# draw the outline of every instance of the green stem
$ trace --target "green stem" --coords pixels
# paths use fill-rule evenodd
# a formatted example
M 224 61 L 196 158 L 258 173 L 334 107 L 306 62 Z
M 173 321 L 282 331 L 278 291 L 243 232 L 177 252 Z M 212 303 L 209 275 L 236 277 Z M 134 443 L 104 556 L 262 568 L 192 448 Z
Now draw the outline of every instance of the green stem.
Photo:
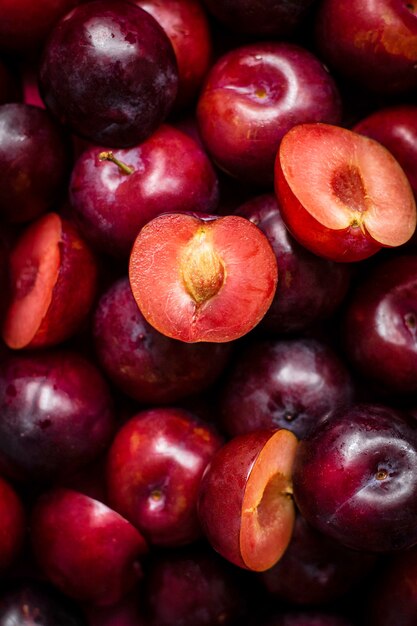
M 122 174 L 129 175 L 135 171 L 133 167 L 127 165 L 115 157 L 112 151 L 108 151 L 99 153 L 99 161 L 108 161 L 112 162 L 119 167 Z

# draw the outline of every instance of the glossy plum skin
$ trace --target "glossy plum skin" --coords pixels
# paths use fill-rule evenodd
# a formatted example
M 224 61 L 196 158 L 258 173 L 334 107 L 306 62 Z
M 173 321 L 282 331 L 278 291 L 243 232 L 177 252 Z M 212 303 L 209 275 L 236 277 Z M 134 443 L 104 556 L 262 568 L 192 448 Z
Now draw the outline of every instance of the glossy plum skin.
M 293 478 L 295 502 L 305 519 L 319 530 L 353 549 L 374 552 L 388 552 L 409 548 L 417 542 L 417 530 L 415 524 L 417 508 L 416 488 L 417 460 L 417 423 L 413 418 L 389 408 L 378 405 L 356 405 L 321 423 L 308 439 L 300 442 L 295 461 Z
M 164 29 L 170 40 L 174 49 L 178 65 L 179 78 L 178 91 L 174 106 L 177 111 L 193 103 L 204 78 L 210 66 L 212 51 L 211 35 L 208 20 L 202 6 L 198 0 L 135 0 L 136 4 L 151 14 Z
M 86 610 L 88 621 L 88 626 L 149 626 L 149 620 L 146 619 L 139 607 L 140 601 L 138 602 L 137 591 L 135 588 L 132 593 L 125 596 L 117 603 L 110 606 L 99 606 L 89 605 Z
M 218 378 L 228 362 L 231 352 L 231 344 L 188 344 L 168 338 L 157 331 L 147 323 L 137 306 L 131 292 L 128 279 L 122 278 L 111 286 L 104 294 L 98 304 L 94 320 L 94 338 L 99 361 L 110 378 L 123 392 L 142 403 L 159 405 L 173 403 L 191 394 L 200 392 L 210 387 Z
M 134 171 L 128 175 L 113 162 L 100 160 L 100 155 L 106 152 L 106 148 L 91 146 L 79 157 L 72 174 L 70 188 L 70 197 L 77 221 L 86 237 L 102 251 L 124 257 L 128 256 L 139 230 L 150 220 L 163 212 L 193 212 L 212 213 L 216 211 L 218 200 L 218 183 L 216 174 L 206 154 L 194 140 L 172 126 L 163 125 L 149 138 L 137 146 L 126 150 L 116 150 L 112 152 L 115 157 Z
M 79 607 L 49 584 L 37 581 L 23 582 L 17 581 L 7 586 L 0 596 L 0 626 L 8 626 L 12 624 L 16 626 L 55 626 L 86 626 L 86 622 Z
M 136 585 L 142 576 L 140 560 L 147 550 L 145 541 L 139 532 L 126 520 L 114 511 L 103 504 L 87 496 L 68 489 L 55 489 L 42 495 L 35 506 L 31 520 L 31 530 L 32 542 L 36 557 L 47 578 L 59 589 L 70 597 L 100 605 L 110 605 L 117 602 Z
M 318 532 L 306 522 L 298 513 L 291 542 L 281 560 L 269 570 L 260 574 L 263 583 L 268 591 L 275 597 L 281 600 L 295 605 L 314 606 L 324 605 L 333 601 L 349 591 L 351 587 L 367 574 L 375 563 L 375 556 L 345 548 L 341 544 Z
M 236 213 L 250 220 L 266 234 L 274 250 L 279 267 L 280 277 L 272 304 L 260 324 L 261 328 L 275 334 L 301 332 L 314 324 L 330 317 L 340 305 L 346 295 L 350 282 L 351 270 L 348 265 L 329 261 L 313 254 L 298 244 L 290 234 L 283 221 L 277 201 L 273 194 L 266 194 L 250 199 L 237 209 Z
M 274 161 L 279 144 L 284 134 L 295 124 L 307 122 L 325 122 L 337 124 L 340 120 L 340 97 L 335 83 L 319 60 L 310 52 L 294 44 L 280 43 L 258 43 L 237 48 L 222 56 L 212 67 L 207 77 L 197 105 L 197 117 L 202 139 L 212 157 L 219 167 L 240 180 L 260 185 L 270 185 L 273 180 Z
M 417 571 L 417 548 L 413 548 L 396 556 L 386 563 L 384 568 L 376 580 L 376 584 L 369 597 L 369 623 L 373 626 L 414 626 L 417 612 L 417 595 L 416 591 Z
M 409 105 L 398 105 L 380 109 L 372 113 L 368 116 L 357 123 L 352 130 L 359 133 L 375 139 L 387 148 L 394 156 L 404 170 L 412 187 L 415 197 L 417 197 L 417 106 Z
M 19 103 L 11 103 L 0 106 L 0 167 L 2 174 L 0 181 L 0 216 L 8 221 L 18 223 L 28 221 L 53 208 L 65 190 L 71 164 L 69 144 L 64 132 L 46 112 L 39 108 Z
M 212 14 L 231 29 L 240 32 L 261 36 L 288 37 L 300 21 L 313 0 L 286 0 L 280 3 L 273 0 L 204 0 L 204 3 Z
M 203 472 L 217 449 L 222 445 L 222 440 L 212 427 L 203 423 L 193 415 L 181 409 L 161 408 L 139 413 L 128 421 L 118 432 L 109 450 L 107 469 L 107 483 L 110 504 L 140 530 L 151 543 L 166 546 L 177 546 L 192 542 L 201 536 L 201 530 L 197 514 L 197 495 Z
M 9 357 L 3 360 L 0 371 L 0 409 L 2 417 L 0 428 L 0 466 L 6 475 L 18 480 L 34 483 L 54 480 L 77 469 L 91 461 L 103 451 L 110 442 L 115 426 L 112 408 L 112 400 L 107 385 L 96 367 L 77 353 L 57 351 L 34 354 L 27 353 Z
M 313 339 L 290 339 L 252 342 L 238 353 L 225 381 L 220 401 L 220 409 L 223 426 L 230 435 L 234 436 L 262 428 L 285 428 L 294 432 L 298 438 L 305 438 L 316 425 L 318 421 L 326 416 L 331 417 L 339 408 L 350 405 L 353 398 L 353 386 L 348 371 L 335 353 L 323 343 Z
M 417 8 L 413 2 L 408 3 L 402 0 L 383 0 L 376 4 L 371 0 L 353 0 L 348 5 L 337 0 L 325 0 L 321 2 L 316 24 L 316 41 L 321 54 L 330 67 L 338 70 L 344 76 L 352 79 L 366 88 L 386 94 L 412 91 L 417 85 Z
M 2 17 L 0 25 L 0 50 L 21 53 L 29 51 L 34 48 L 38 48 L 42 45 L 54 24 L 63 16 L 78 4 L 80 0 L 41 0 L 37 3 L 30 0 L 0 0 L 0 13 Z
M 349 300 L 341 332 L 346 352 L 351 362 L 361 375 L 383 387 L 384 391 L 411 394 L 417 390 L 417 383 L 415 375 L 417 364 L 416 328 L 417 322 L 417 255 L 407 255 L 385 260 L 373 268 L 359 282 L 357 288 Z
M 152 16 L 133 4 L 124 1 L 108 0 L 98 0 L 78 7 L 55 27 L 45 48 L 40 68 L 41 93 L 46 105 L 62 123 L 69 126 L 73 132 L 97 144 L 112 147 L 126 147 L 134 145 L 148 137 L 164 119 L 172 106 L 177 92 L 178 74 L 174 51 L 167 35 Z
M 241 614 L 244 603 L 238 584 L 239 580 L 227 563 L 205 548 L 195 547 L 158 557 L 151 563 L 147 585 L 147 593 L 151 626 L 217 626 L 235 623 L 236 618 Z

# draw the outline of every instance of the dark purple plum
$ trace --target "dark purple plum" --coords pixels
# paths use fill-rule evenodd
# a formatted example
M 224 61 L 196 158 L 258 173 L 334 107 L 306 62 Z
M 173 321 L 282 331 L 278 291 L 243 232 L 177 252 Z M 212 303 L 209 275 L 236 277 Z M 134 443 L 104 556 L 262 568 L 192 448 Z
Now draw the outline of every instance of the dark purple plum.
M 88 148 L 79 158 L 73 171 L 70 188 L 71 202 L 79 225 L 86 237 L 102 251 L 124 257 L 128 256 L 139 231 L 147 222 L 164 212 L 193 212 L 212 213 L 216 211 L 218 199 L 218 186 L 217 177 L 208 157 L 200 146 L 184 133 L 171 126 L 163 125 L 144 142 L 130 149 L 111 151 L 95 146 Z
M 178 73 L 174 50 L 164 30 L 150 14 L 131 3 L 120 0 L 98 0 L 79 6 L 61 20 L 53 30 L 45 48 L 40 68 L 40 79 L 41 93 L 46 105 L 58 119 L 75 133 L 97 144 L 112 147 L 126 147 L 135 145 L 152 134 L 167 115 L 175 99 L 178 83 Z
M 20 103 L 10 103 L 0 106 L 0 169 L 2 173 L 0 180 L 0 216 L 11 222 L 24 222 L 32 219 L 53 208 L 64 192 L 70 168 L 70 160 L 69 143 L 62 130 L 45 110 Z
M 413 548 L 390 559 L 375 580 L 375 584 L 368 598 L 369 616 L 369 625 L 374 626 L 415 626 L 417 614 L 417 549 Z
M 352 401 L 353 391 L 351 380 L 348 372 L 338 357 L 328 346 L 314 339 L 288 339 L 290 340 L 258 341 L 242 348 L 235 361 L 225 382 L 220 401 L 220 407 L 223 425 L 228 433 L 233 436 L 263 428 L 285 428 L 294 432 L 298 438 L 305 438 L 320 419 L 334 414 L 338 408 L 348 405 Z
M 151 626 L 224 626 L 235 622 L 245 604 L 239 585 L 239 580 L 227 563 L 208 550 L 200 548 L 191 548 L 180 552 L 174 552 L 155 559 L 151 564 L 147 584 L 147 593 Z
M 333 601 L 349 591 L 351 587 L 367 574 L 375 563 L 375 556 L 367 553 L 351 550 L 316 530 L 307 523 L 302 516 L 298 514 L 290 544 L 280 561 L 273 567 L 260 575 L 263 583 L 270 593 L 283 601 L 298 605 L 319 605 Z
M 376 383 L 379 391 L 394 392 L 405 394 L 411 394 L 417 392 L 417 254 L 386 259 L 373 267 L 371 271 L 361 277 L 356 290 L 349 299 L 341 334 L 347 355 L 354 366 L 364 379 Z
M 300 22 L 313 0 L 285 0 L 281 1 L 271 0 L 204 0 L 204 3 L 212 14 L 229 28 L 236 31 L 259 36 L 288 37 Z
M 131 291 L 128 279 L 123 278 L 110 287 L 100 300 L 95 314 L 94 333 L 97 354 L 100 362 L 110 378 L 124 393 L 145 404 L 165 404 L 175 402 L 191 394 L 195 394 L 208 388 L 219 376 L 228 362 L 231 352 L 231 344 L 197 343 L 191 344 L 171 339 L 160 333 L 147 323 L 137 306 Z
M 17 581 L 3 588 L 0 598 L 0 626 L 88 626 L 80 608 L 50 584 L 37 581 Z
M 417 512 L 417 422 L 409 416 L 381 405 L 363 404 L 354 406 L 322 422 L 306 440 L 300 442 L 294 465 L 293 482 L 295 501 L 305 519 L 319 530 L 352 549 L 374 552 L 389 552 L 409 548 L 417 543 L 417 527 L 415 523 Z
M 139 606 L 141 604 L 136 588 L 132 593 L 124 597 L 117 603 L 111 606 L 104 607 L 89 605 L 86 609 L 88 620 L 88 626 L 149 626 L 149 622 L 142 613 L 143 609 Z
M 357 123 L 352 130 L 376 140 L 386 147 L 394 156 L 400 164 L 406 173 L 416 198 L 417 195 L 417 106 L 413 105 L 397 105 L 395 106 L 385 107 L 375 111 Z
M 15 479 L 27 482 L 48 481 L 56 479 L 77 469 L 91 461 L 103 451 L 110 442 L 115 426 L 112 408 L 112 400 L 107 385 L 94 365 L 77 353 L 58 351 L 13 355 L 3 360 L 0 367 L 0 467 L 5 474 Z
M 349 264 L 335 263 L 314 255 L 298 244 L 290 234 L 282 219 L 277 201 L 274 194 L 267 194 L 251 199 L 239 207 L 236 212 L 256 224 L 267 236 L 276 255 L 279 267 L 279 279 L 274 299 L 262 322 L 260 327 L 274 333 L 294 333 L 304 330 L 313 324 L 328 318 L 332 315 L 344 299 L 350 282 L 351 270 Z

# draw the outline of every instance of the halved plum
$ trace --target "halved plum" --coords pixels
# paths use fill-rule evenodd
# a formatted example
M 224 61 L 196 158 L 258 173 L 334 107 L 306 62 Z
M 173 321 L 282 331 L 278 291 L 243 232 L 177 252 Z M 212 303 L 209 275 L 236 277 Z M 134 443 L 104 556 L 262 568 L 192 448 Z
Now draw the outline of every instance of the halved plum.
M 95 258 L 72 224 L 55 213 L 49 213 L 30 225 L 22 234 L 11 254 L 10 267 L 12 297 L 6 314 L 2 332 L 3 339 L 9 347 L 15 349 L 51 346 L 63 341 L 76 332 L 91 308 L 96 291 L 97 267 Z
M 402 168 L 389 151 L 376 141 L 340 127 L 321 123 L 315 124 L 303 124 L 292 128 L 283 138 L 275 163 L 275 189 L 282 206 L 282 216 L 292 234 L 306 248 L 318 255 L 334 261 L 345 262 L 359 261 L 372 255 L 384 247 L 395 247 L 406 243 L 414 233 L 416 226 L 416 207 L 410 185 Z
M 298 443 L 296 436 L 286 429 L 274 430 L 270 429 L 255 431 L 232 439 L 215 454 L 204 475 L 200 485 L 199 506 L 200 521 L 210 543 L 222 556 L 238 566 L 255 571 L 263 571 L 269 569 L 281 558 L 290 541 L 295 521 L 295 512 L 292 496 L 292 467 Z
M 202 217 L 186 214 L 164 214 L 149 222 L 140 232 L 135 242 L 130 259 L 129 276 L 133 295 L 145 319 L 160 332 L 170 337 L 187 342 L 209 341 L 214 342 L 225 342 L 239 338 L 251 330 L 262 318 L 271 304 L 276 288 L 278 277 L 276 257 L 268 240 L 261 230 L 248 220 L 238 216 L 212 216 Z

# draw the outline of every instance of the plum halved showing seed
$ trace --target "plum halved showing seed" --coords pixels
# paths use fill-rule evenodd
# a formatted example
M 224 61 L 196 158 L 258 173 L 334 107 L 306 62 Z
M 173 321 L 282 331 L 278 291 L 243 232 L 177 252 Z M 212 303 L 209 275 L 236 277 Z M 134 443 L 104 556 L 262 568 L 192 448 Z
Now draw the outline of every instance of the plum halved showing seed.
M 261 230 L 248 220 L 238 216 L 219 217 L 215 216 L 202 217 L 186 214 L 164 214 L 149 222 L 140 232 L 133 247 L 129 267 L 129 278 L 134 297 L 145 319 L 160 332 L 170 337 L 187 342 L 207 341 L 212 342 L 224 342 L 236 339 L 246 334 L 262 319 L 271 303 L 275 292 L 278 278 L 276 258 L 268 240 Z

